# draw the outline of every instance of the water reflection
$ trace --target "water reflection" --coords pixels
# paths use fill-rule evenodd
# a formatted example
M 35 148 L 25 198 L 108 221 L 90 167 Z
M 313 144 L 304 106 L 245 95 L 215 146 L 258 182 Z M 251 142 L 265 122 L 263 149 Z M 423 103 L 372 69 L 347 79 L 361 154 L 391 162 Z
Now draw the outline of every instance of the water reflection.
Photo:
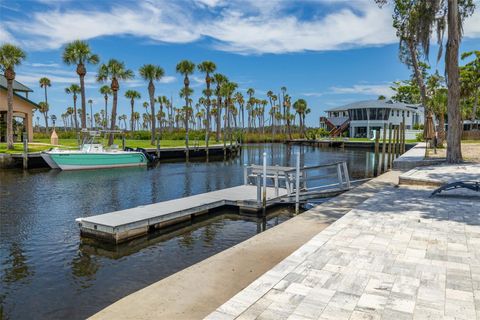
M 302 165 L 315 165 L 342 160 L 347 161 L 351 176 L 355 179 L 371 176 L 373 169 L 367 152 L 360 150 L 347 150 L 298 146 L 287 147 L 281 144 L 246 146 L 239 157 L 223 162 L 162 163 L 153 168 L 131 168 L 93 171 L 67 172 L 40 169 L 27 171 L 17 170 L 0 170 L 0 318 L 25 319 L 81 319 L 87 317 L 118 299 L 225 249 L 290 218 L 289 211 L 261 219 L 254 217 L 240 217 L 233 212 L 226 212 L 185 226 L 180 230 L 173 230 L 168 234 L 152 234 L 145 238 L 137 239 L 121 246 L 100 245 L 80 238 L 75 218 L 99 214 L 243 184 L 243 164 L 261 164 L 263 151 L 268 152 L 268 163 L 291 166 L 295 164 L 295 153 L 302 150 Z

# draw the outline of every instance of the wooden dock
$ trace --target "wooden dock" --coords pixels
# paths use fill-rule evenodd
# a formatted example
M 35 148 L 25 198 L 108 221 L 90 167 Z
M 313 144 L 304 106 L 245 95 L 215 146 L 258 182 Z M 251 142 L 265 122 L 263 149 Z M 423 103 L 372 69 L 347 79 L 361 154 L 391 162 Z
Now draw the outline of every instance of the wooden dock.
M 98 239 L 118 243 L 147 234 L 150 230 L 162 228 L 168 226 L 191 219 L 192 217 L 207 213 L 210 210 L 224 206 L 233 206 L 237 207 L 242 211 L 257 212 L 262 209 L 262 204 L 258 199 L 258 187 L 254 185 L 243 185 L 235 187 L 219 190 L 191 196 L 138 207 L 90 217 L 75 219 L 79 225 L 82 236 L 92 237 Z M 279 199 L 287 194 L 287 189 L 281 188 L 267 187 L 267 196 L 266 207 L 273 206 Z

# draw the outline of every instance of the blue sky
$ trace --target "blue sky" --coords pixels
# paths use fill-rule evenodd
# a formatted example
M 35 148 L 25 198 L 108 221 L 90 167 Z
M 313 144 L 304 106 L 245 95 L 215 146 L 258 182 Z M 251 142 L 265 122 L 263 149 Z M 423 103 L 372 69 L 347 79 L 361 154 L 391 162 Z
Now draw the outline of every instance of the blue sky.
M 182 106 L 178 94 L 183 80 L 175 72 L 175 64 L 182 59 L 189 59 L 197 63 L 206 60 L 213 60 L 217 65 L 218 71 L 239 84 L 239 90 L 245 91 L 250 87 L 255 88 L 258 97 L 264 98 L 269 89 L 279 94 L 283 85 L 294 99 L 305 98 L 313 111 L 306 123 L 314 126 L 325 109 L 354 101 L 375 98 L 381 94 L 389 96 L 391 82 L 409 77 L 410 71 L 398 61 L 395 32 L 391 26 L 391 7 L 379 9 L 372 0 L 263 1 L 247 0 L 114 1 L 26 0 L 0 0 L 0 43 L 11 42 L 18 44 L 27 52 L 27 61 L 17 69 L 17 79 L 34 89 L 31 99 L 38 102 L 43 100 L 43 93 L 38 84 L 39 77 L 48 76 L 53 82 L 48 94 L 52 114 L 59 115 L 72 105 L 71 97 L 64 93 L 64 88 L 78 81 L 73 67 L 62 65 L 61 56 L 64 44 L 76 39 L 88 40 L 93 50 L 104 61 L 114 58 L 124 61 L 127 67 L 135 71 L 144 63 L 158 64 L 165 69 L 165 78 L 156 85 L 156 95 L 173 96 L 176 106 Z M 480 49 L 480 15 L 478 10 L 465 24 L 465 38 L 462 44 L 462 51 Z M 137 110 L 142 111 L 141 103 L 148 100 L 146 85 L 138 76 L 133 80 L 122 84 L 119 96 L 119 114 L 129 114 L 129 102 L 122 96 L 127 89 L 137 89 L 142 95 Z M 94 113 L 103 107 L 103 99 L 98 92 L 99 84 L 94 82 L 97 66 L 88 66 L 86 98 L 94 100 Z M 204 88 L 203 75 L 196 73 L 191 79 L 196 99 Z M 441 63 L 438 68 L 443 72 Z

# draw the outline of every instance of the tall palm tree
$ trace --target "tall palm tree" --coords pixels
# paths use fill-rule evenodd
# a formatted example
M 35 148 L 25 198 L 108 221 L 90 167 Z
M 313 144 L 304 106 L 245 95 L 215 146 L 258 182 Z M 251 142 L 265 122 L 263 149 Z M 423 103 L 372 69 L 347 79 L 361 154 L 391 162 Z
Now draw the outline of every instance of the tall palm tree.
M 155 112 L 155 88 L 154 81 L 159 81 L 164 75 L 164 70 L 160 66 L 151 64 L 146 64 L 140 67 L 139 72 L 140 76 L 146 81 L 148 81 L 148 89 L 150 101 L 151 115 L 152 115 L 151 120 L 151 145 L 154 145 L 155 141 L 155 116 L 154 118 Z
M 47 88 L 51 86 L 51 82 L 49 78 L 45 77 L 43 77 L 39 80 L 39 84 L 41 88 L 44 88 L 44 100 L 48 105 L 48 101 Z
M 48 135 L 49 130 L 48 125 L 48 115 L 49 107 L 48 103 L 44 102 L 40 102 L 38 105 L 38 111 L 43 114 L 45 120 L 46 128 L 46 132 Z
M 45 77 L 43 77 L 39 80 L 39 84 L 41 88 L 44 88 L 44 101 L 48 107 L 48 102 L 47 87 L 50 87 L 51 85 L 51 80 Z M 46 133 L 49 134 L 49 130 L 47 122 L 46 123 Z
M 463 60 L 473 56 L 473 60 L 470 61 L 460 68 L 460 77 L 462 86 L 462 90 L 465 95 L 469 96 L 473 96 L 473 106 L 472 111 L 470 117 L 472 129 L 476 121 L 477 113 L 479 101 L 480 89 L 480 50 L 473 51 L 467 52 L 462 53 L 461 58 Z M 478 130 L 478 124 L 477 127 Z
M 80 92 L 81 94 L 81 87 L 76 84 L 71 84 L 70 87 L 65 88 L 65 92 L 68 94 L 72 94 L 73 98 L 73 113 L 75 128 L 75 130 L 78 130 L 77 113 L 77 105 L 76 107 L 77 96 Z M 82 117 L 84 113 L 85 112 L 82 112 Z
M 188 115 L 189 101 L 189 97 L 193 91 L 189 87 L 190 82 L 188 76 L 194 73 L 195 67 L 194 63 L 188 60 L 181 60 L 176 66 L 176 72 L 182 74 L 184 77 L 184 88 L 183 93 L 185 100 L 185 105 L 186 113 L 185 111 L 186 122 L 185 120 L 186 128 L 186 160 L 189 161 L 189 144 L 188 146 L 189 141 L 188 120 Z
M 115 59 L 110 59 L 107 63 L 101 65 L 98 71 L 97 77 L 97 81 L 101 82 L 105 82 L 109 80 L 111 81 L 110 87 L 113 93 L 113 98 L 111 120 L 110 130 L 114 130 L 117 118 L 116 114 L 117 110 L 119 84 L 119 80 L 127 80 L 132 79 L 134 75 L 132 70 L 126 68 L 124 63 Z M 112 132 L 109 137 L 108 145 L 112 145 L 114 140 L 114 136 Z
M 225 115 L 227 123 L 228 133 L 229 133 L 230 145 L 232 144 L 232 134 L 230 118 L 231 118 L 230 111 L 231 110 L 233 105 L 232 98 L 233 95 L 238 86 L 236 83 L 227 81 L 229 82 L 224 82 L 221 89 L 221 93 L 225 98 L 225 105 L 226 113 Z M 224 157 L 226 156 L 225 151 L 224 149 Z M 225 138 L 224 139 L 224 146 L 225 144 Z M 224 136 L 225 137 L 225 133 Z
M 134 127 L 134 107 L 135 99 L 140 99 L 141 97 L 141 96 L 139 92 L 134 90 L 127 90 L 125 93 L 125 97 L 129 99 L 130 99 L 131 111 L 131 129 L 132 135 L 133 137 Z
M 0 68 L 4 74 L 7 81 L 7 149 L 14 149 L 13 132 L 13 82 L 15 79 L 15 67 L 21 64 L 22 61 L 26 58 L 26 54 L 24 53 L 22 49 L 14 45 L 6 43 L 0 46 Z
M 159 102 L 160 109 L 158 115 L 157 113 L 157 118 L 159 117 L 158 121 L 159 121 L 159 138 L 161 141 L 162 137 L 162 132 L 163 126 L 162 122 L 163 118 L 165 115 L 163 109 L 164 106 L 168 108 L 169 102 L 168 98 L 165 96 L 159 96 L 157 99 L 158 104 Z
M 308 109 L 307 102 L 303 99 L 298 99 L 298 100 L 294 102 L 293 107 L 296 111 L 299 116 L 299 120 L 300 132 L 303 138 L 304 136 L 305 138 L 304 126 L 305 126 L 304 122 L 305 118 L 305 114 L 306 114 Z
M 105 105 L 104 109 L 105 115 L 105 120 L 104 129 L 108 128 L 107 127 L 108 121 L 108 96 L 111 95 L 112 95 L 112 91 L 110 87 L 108 85 L 104 85 L 100 87 L 100 92 L 104 97 Z
M 74 111 L 73 107 L 67 107 L 66 112 L 67 116 L 71 117 L 70 118 L 70 122 L 69 124 L 70 130 L 73 124 L 73 121 L 72 116 L 73 118 Z
M 205 134 L 206 150 L 206 157 L 207 163 L 209 160 L 209 144 L 210 122 L 210 110 L 211 102 L 210 97 L 212 94 L 210 87 L 212 80 L 211 76 L 216 70 L 216 66 L 214 62 L 210 61 L 204 61 L 197 66 L 197 67 L 200 72 L 205 73 L 206 91 L 205 89 L 206 102 L 205 100 L 206 112 Z
M 216 99 L 217 104 L 216 123 L 216 139 L 217 143 L 220 139 L 221 129 L 221 121 L 222 115 L 221 117 L 222 109 L 222 97 L 221 90 L 222 84 L 228 81 L 228 78 L 222 74 L 218 73 L 213 74 L 213 82 L 216 83 L 215 93 L 217 97 L 217 101 Z
M 63 60 L 65 64 L 70 65 L 77 65 L 76 71 L 80 79 L 81 101 L 81 106 L 82 110 L 86 110 L 85 85 L 84 81 L 87 71 L 85 65 L 88 64 L 95 65 L 99 63 L 99 59 L 98 55 L 94 54 L 91 50 L 88 43 L 80 40 L 76 40 L 72 42 L 67 44 L 64 50 L 63 55 Z M 83 112 L 81 121 L 82 129 L 86 129 L 86 114 L 87 113 Z

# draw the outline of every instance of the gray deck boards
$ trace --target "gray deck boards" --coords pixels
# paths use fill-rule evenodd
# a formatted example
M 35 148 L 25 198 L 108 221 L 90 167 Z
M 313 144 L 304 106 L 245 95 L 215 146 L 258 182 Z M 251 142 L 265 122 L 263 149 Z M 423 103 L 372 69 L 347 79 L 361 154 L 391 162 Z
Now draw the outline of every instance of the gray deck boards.
M 166 223 L 184 218 L 189 219 L 191 215 L 203 213 L 211 209 L 217 208 L 226 205 L 232 205 L 247 209 L 256 210 L 260 209 L 257 203 L 257 187 L 252 185 L 242 185 L 235 187 L 229 188 L 186 197 L 132 208 L 94 216 L 76 219 L 83 233 L 88 235 L 112 238 L 117 241 L 133 237 L 132 233 L 136 236 L 148 232 L 148 227 L 161 223 Z M 267 187 L 267 201 L 270 202 L 276 198 L 275 193 L 275 188 Z M 283 196 L 287 193 L 285 189 L 279 188 L 279 197 Z

